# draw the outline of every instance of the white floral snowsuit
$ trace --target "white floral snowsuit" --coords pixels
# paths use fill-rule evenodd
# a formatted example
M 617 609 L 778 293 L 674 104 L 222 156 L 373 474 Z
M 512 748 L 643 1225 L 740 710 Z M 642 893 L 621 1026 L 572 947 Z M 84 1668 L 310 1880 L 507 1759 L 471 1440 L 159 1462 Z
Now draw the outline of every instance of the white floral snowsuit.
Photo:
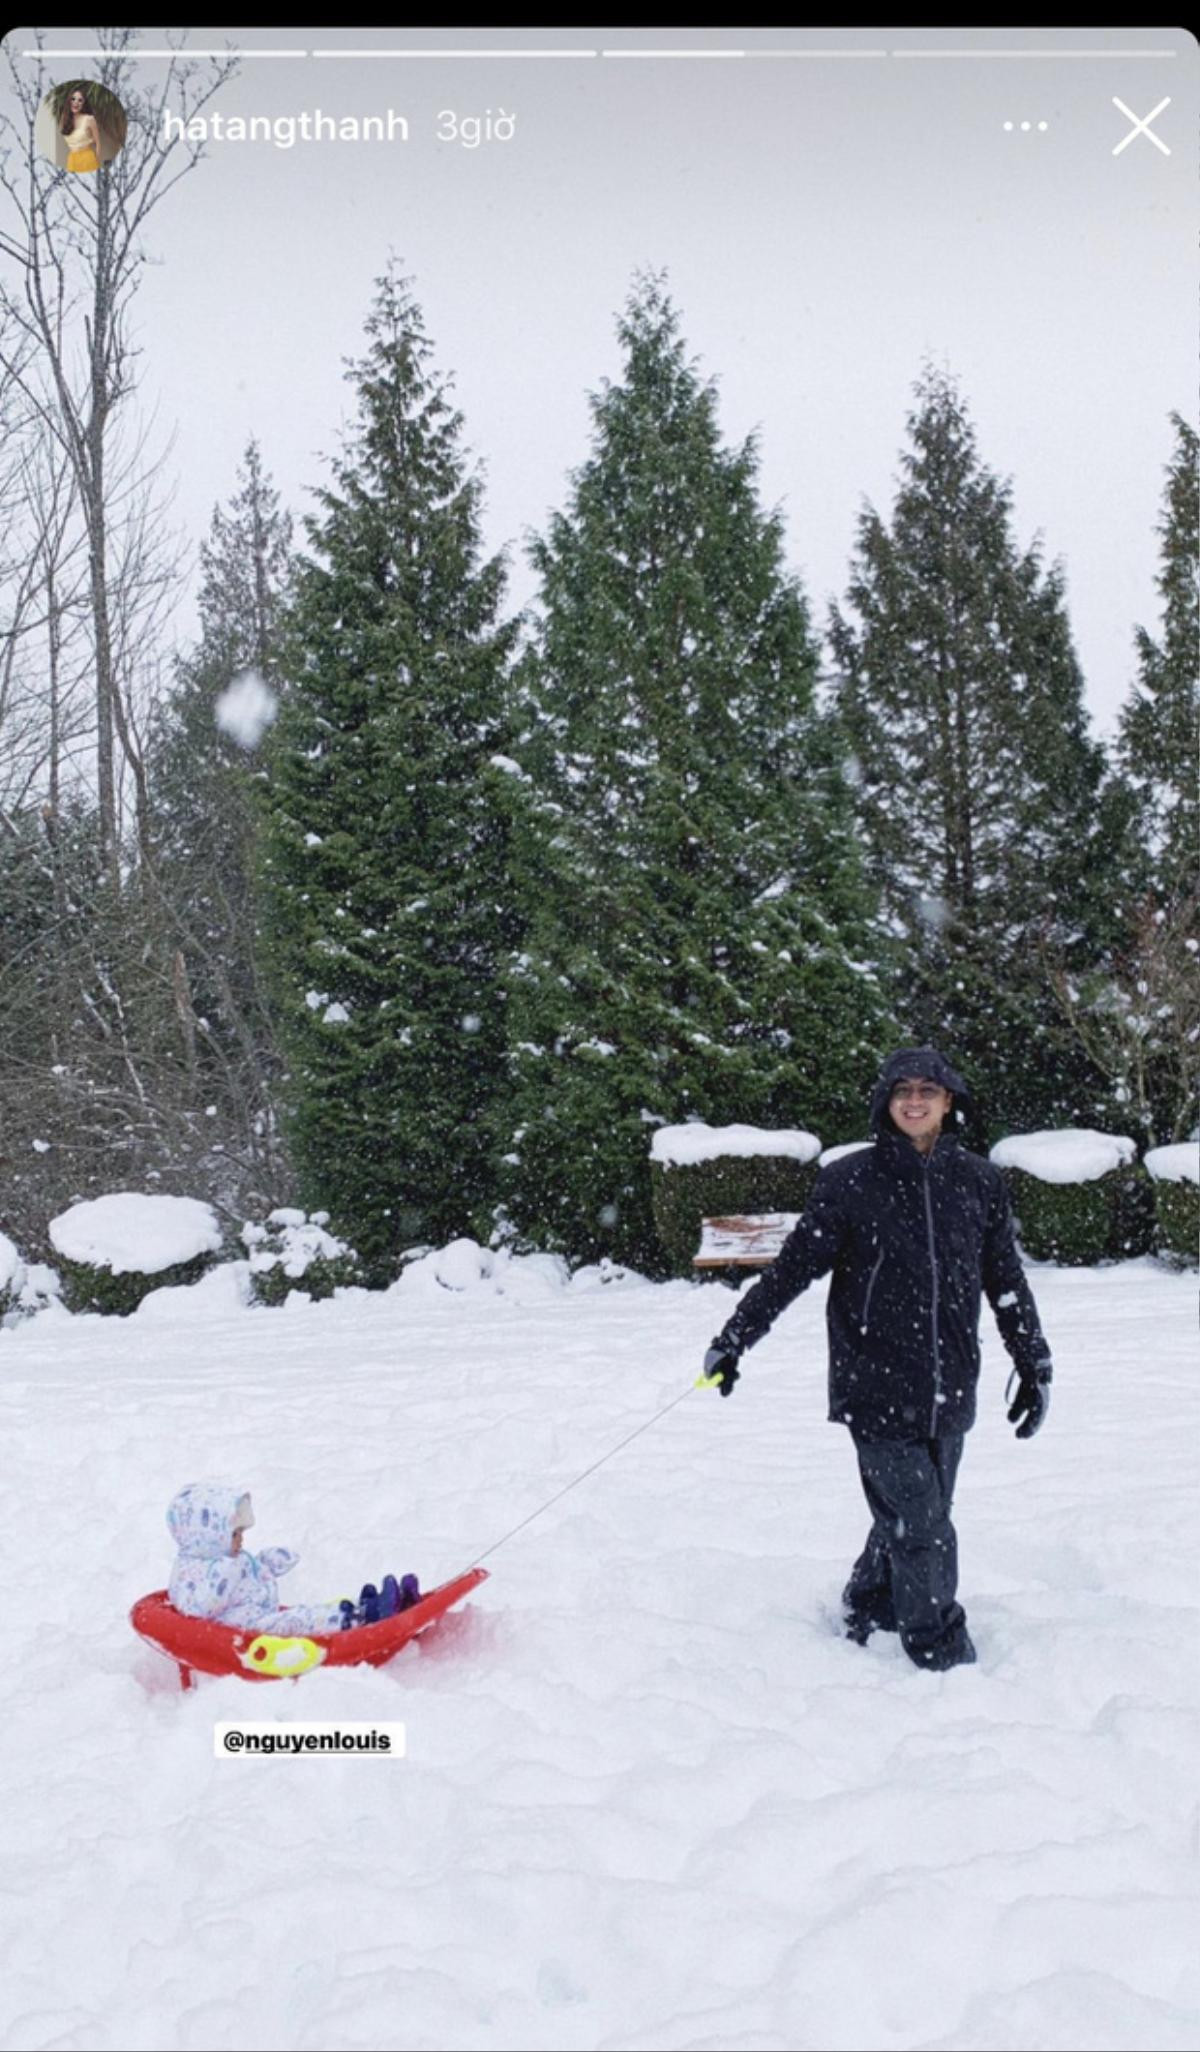
M 168 1600 L 183 1614 L 261 1633 L 283 1634 L 326 1633 L 340 1629 L 341 1615 L 337 1605 L 280 1606 L 276 1578 L 292 1569 L 300 1557 L 288 1548 L 268 1547 L 257 1554 L 231 1551 L 239 1508 L 248 1501 L 247 1492 L 226 1485 L 197 1483 L 185 1487 L 174 1499 L 167 1514 L 167 1523 L 179 1550 L 168 1585 Z

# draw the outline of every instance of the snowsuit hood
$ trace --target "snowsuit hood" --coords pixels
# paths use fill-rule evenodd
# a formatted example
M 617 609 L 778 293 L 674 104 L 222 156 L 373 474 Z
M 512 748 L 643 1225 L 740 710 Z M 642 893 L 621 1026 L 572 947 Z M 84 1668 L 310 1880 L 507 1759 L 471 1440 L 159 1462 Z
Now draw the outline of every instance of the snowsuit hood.
M 253 1522 L 248 1491 L 217 1483 L 196 1483 L 181 1489 L 167 1511 L 167 1524 L 179 1553 L 192 1561 L 212 1561 L 231 1554 L 235 1530 Z
M 975 1114 L 974 1102 L 961 1076 L 935 1048 L 901 1048 L 887 1058 L 872 1092 L 870 1103 L 870 1130 L 877 1136 L 896 1132 L 888 1110 L 891 1092 L 896 1083 L 913 1078 L 931 1081 L 953 1094 L 954 1102 L 946 1125 Z

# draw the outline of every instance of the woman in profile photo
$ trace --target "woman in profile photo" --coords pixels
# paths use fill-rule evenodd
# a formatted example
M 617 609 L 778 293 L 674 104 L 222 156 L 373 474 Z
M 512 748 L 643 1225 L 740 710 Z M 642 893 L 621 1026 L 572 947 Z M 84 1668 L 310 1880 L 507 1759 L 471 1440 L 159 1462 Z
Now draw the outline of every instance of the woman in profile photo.
M 100 169 L 100 134 L 95 112 L 83 88 L 76 87 L 70 94 L 62 112 L 60 127 L 66 139 L 69 152 L 66 168 L 69 173 L 90 173 Z

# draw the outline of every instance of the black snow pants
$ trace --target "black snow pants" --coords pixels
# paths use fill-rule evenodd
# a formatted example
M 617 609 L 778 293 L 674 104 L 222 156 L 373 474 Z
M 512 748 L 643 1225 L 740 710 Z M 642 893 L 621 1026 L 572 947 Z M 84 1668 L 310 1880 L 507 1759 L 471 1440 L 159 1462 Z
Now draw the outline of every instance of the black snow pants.
M 918 1666 L 944 1668 L 974 1659 L 963 1608 L 957 1602 L 957 1541 L 950 1515 L 964 1434 L 951 1432 L 920 1442 L 855 1439 L 861 1479 L 873 1520 L 866 1544 L 852 1572 L 843 1597 L 847 1623 L 856 1636 L 873 1628 L 898 1630 L 905 1650 Z

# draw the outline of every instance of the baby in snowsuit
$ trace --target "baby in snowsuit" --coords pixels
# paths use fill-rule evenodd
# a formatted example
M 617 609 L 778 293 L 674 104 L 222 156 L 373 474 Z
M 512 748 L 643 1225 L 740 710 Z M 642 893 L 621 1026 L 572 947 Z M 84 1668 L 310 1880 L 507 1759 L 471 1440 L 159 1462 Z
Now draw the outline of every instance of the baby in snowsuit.
M 268 1547 L 256 1554 L 243 1551 L 243 1533 L 255 1523 L 249 1493 L 226 1485 L 197 1483 L 185 1487 L 173 1500 L 166 1519 L 178 1549 L 167 1592 L 170 1603 L 181 1613 L 260 1633 L 286 1635 L 325 1634 L 370 1621 L 420 1600 L 416 1577 L 406 1576 L 398 1586 L 392 1577 L 384 1577 L 385 1599 L 380 1599 L 372 1584 L 365 1587 L 357 1607 L 348 1600 L 323 1604 L 280 1606 L 276 1579 L 295 1567 L 300 1556 L 286 1547 Z
M 184 1614 L 262 1633 L 300 1634 L 337 1632 L 342 1626 L 338 1603 L 313 1606 L 280 1606 L 276 1579 L 297 1565 L 298 1555 L 285 1547 L 266 1547 L 258 1555 L 242 1550 L 243 1534 L 254 1522 L 249 1493 L 225 1485 L 197 1483 L 182 1489 L 169 1507 L 167 1522 L 178 1549 L 168 1588 L 169 1602 Z

